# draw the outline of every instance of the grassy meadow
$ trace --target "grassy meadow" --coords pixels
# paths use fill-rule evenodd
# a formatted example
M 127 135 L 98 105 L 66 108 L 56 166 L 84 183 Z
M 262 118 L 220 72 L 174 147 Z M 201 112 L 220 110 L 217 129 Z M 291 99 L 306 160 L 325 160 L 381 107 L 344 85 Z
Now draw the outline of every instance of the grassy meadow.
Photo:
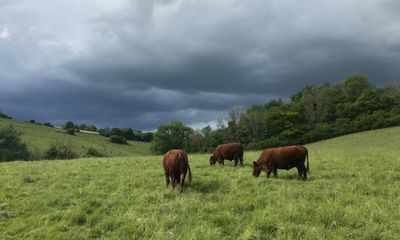
M 308 181 L 297 181 L 297 170 L 278 170 L 279 179 L 267 179 L 264 173 L 257 178 L 251 175 L 251 163 L 258 158 L 260 151 L 245 152 L 245 167 L 235 167 L 228 160 L 224 166 L 209 167 L 207 154 L 190 154 L 189 159 L 193 175 L 193 182 L 180 194 L 178 190 L 166 189 L 161 162 L 162 156 L 135 156 L 95 159 L 85 159 L 58 161 L 12 162 L 0 164 L 0 239 L 191 239 L 400 239 L 400 149 L 400 127 L 353 134 L 308 145 L 311 172 Z
M 74 151 L 83 156 L 86 153 L 87 149 L 91 147 L 99 151 L 107 156 L 121 156 L 144 155 L 150 154 L 150 144 L 148 143 L 136 141 L 128 141 L 128 145 L 111 143 L 108 138 L 99 135 L 92 132 L 83 131 L 75 134 L 75 136 L 67 134 L 64 130 L 25 122 L 20 122 L 8 119 L 0 118 L 0 127 L 11 125 L 15 127 L 19 132 L 23 133 L 21 137 L 31 151 L 38 151 L 42 153 L 46 151 L 50 146 L 51 144 L 62 143 L 72 143 Z

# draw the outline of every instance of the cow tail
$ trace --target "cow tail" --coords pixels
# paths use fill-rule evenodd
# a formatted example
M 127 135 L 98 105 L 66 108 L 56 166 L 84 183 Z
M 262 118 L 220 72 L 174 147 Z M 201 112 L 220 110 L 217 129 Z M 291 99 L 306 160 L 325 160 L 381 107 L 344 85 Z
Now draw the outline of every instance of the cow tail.
M 190 184 L 192 180 L 192 176 L 190 167 L 188 164 L 189 178 L 189 182 Z
M 310 171 L 309 162 L 308 158 L 309 159 L 308 155 L 308 151 L 306 152 L 307 164 L 307 171 L 309 174 Z

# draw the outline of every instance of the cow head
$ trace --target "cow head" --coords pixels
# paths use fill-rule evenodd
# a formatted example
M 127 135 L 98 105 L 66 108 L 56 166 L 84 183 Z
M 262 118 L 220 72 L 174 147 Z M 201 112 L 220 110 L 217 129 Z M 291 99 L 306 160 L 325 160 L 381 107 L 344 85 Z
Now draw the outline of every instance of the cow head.
M 258 177 L 260 174 L 262 169 L 254 160 L 253 162 L 253 176 Z
M 210 165 L 214 165 L 216 162 L 216 157 L 215 159 L 214 155 L 211 155 L 209 161 Z

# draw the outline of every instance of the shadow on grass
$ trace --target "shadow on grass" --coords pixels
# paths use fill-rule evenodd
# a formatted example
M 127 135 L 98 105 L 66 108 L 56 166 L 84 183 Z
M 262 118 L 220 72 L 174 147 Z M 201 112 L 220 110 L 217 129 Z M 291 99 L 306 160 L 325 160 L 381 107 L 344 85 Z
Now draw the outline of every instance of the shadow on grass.
M 300 181 L 304 181 L 303 179 L 299 179 L 299 177 L 297 173 L 297 170 L 292 172 L 291 170 L 278 170 L 278 176 L 276 179 L 272 173 L 271 172 L 270 178 L 267 178 L 265 173 L 261 173 L 259 177 L 262 177 L 267 179 L 271 179 L 277 180 L 281 179 L 281 180 Z M 311 181 L 315 180 L 315 176 L 311 176 L 311 178 L 308 172 L 307 180 L 305 181 Z
M 218 167 L 225 168 L 223 167 L 231 168 L 229 167 L 235 168 L 234 162 L 233 161 L 231 162 L 226 162 L 226 161 L 225 159 L 225 164 L 223 165 L 221 165 L 217 163 L 216 164 L 211 166 L 209 164 L 206 166 L 211 167 Z M 250 168 L 248 167 L 252 168 L 252 162 L 244 162 L 242 167 L 239 162 L 236 167 L 237 168 Z
M 211 181 L 194 181 L 190 184 L 187 186 L 193 191 L 195 191 L 203 193 L 209 193 L 217 191 L 223 187 L 220 181 L 216 181 L 215 180 Z

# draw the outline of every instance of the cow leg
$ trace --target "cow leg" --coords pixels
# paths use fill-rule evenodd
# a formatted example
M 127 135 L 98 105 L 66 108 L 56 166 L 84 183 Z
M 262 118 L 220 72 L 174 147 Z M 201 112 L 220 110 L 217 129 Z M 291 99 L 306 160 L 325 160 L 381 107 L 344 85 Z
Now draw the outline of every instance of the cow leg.
M 244 166 L 243 161 L 243 156 L 241 156 L 239 157 L 240 163 L 241 164 L 239 165 Z
M 172 182 L 172 186 L 174 190 L 176 185 L 176 180 L 175 176 L 171 174 L 170 177 L 170 181 Z
M 224 165 L 224 160 L 219 160 L 220 165 Z
M 303 175 L 303 180 L 307 180 L 307 170 L 305 166 L 304 167 L 304 162 L 302 167 Z
M 279 178 L 278 177 L 277 169 L 275 167 L 273 170 L 273 174 L 275 178 Z
M 166 186 L 168 189 L 170 182 L 170 176 L 166 173 L 165 172 Z
M 181 174 L 180 177 L 180 192 L 184 191 L 183 190 L 185 179 L 185 174 Z
M 239 161 L 239 157 L 236 153 L 233 157 L 233 159 L 235 163 L 235 167 L 236 167 Z
M 268 171 L 266 176 L 268 177 L 266 178 L 269 178 L 272 171 Z
M 296 167 L 298 171 L 298 178 L 299 180 L 303 178 L 302 174 L 303 176 L 303 171 L 301 166 L 298 166 Z

